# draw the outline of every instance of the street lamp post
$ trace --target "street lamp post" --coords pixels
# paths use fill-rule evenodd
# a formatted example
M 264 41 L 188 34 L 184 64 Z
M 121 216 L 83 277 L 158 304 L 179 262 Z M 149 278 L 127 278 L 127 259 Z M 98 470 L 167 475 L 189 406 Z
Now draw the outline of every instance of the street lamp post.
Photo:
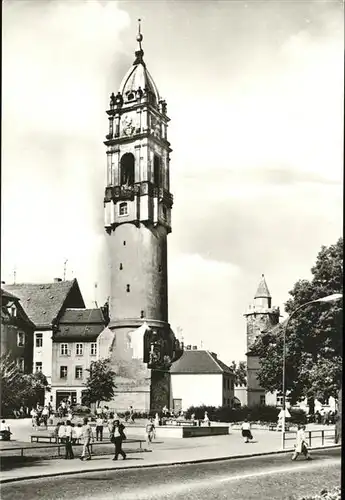
M 342 294 L 336 293 L 338 294 L 334 294 L 307 302 L 301 305 L 294 310 L 290 315 L 286 321 L 283 333 L 283 365 L 282 388 L 282 407 L 283 411 L 282 422 L 282 431 L 281 433 L 282 449 L 284 449 L 285 421 L 286 415 L 286 376 L 285 372 L 286 364 L 286 337 L 288 325 L 291 319 L 295 314 L 299 310 L 309 305 L 314 303 L 325 302 L 330 302 L 338 300 L 342 298 Z

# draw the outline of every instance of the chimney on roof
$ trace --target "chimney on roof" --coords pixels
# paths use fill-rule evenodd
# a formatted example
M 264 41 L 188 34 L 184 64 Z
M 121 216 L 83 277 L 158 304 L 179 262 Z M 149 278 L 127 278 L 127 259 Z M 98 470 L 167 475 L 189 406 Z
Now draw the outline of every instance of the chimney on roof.
M 197 350 L 198 348 L 195 344 L 193 347 L 193 350 Z
M 187 345 L 186 348 L 186 350 L 191 350 L 192 346 L 191 345 Z
M 62 282 L 62 279 L 60 278 L 54 278 L 54 281 L 55 283 Z

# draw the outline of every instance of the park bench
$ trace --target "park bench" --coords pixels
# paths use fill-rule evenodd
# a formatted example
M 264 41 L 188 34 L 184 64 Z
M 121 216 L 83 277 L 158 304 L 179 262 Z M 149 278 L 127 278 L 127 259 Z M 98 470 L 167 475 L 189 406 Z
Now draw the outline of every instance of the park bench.
M 52 435 L 36 434 L 32 435 L 31 436 L 31 443 L 36 442 L 36 443 L 49 441 L 51 443 L 57 443 L 57 439 L 56 436 Z
M 179 426 L 184 425 L 189 426 L 193 426 L 197 425 L 197 421 L 187 420 L 181 420 L 169 419 L 165 421 L 165 425 L 175 425 Z
M 31 435 L 31 443 L 36 442 L 36 443 L 43 442 L 55 443 L 60 444 L 64 444 L 64 443 L 61 438 L 54 436 L 56 435 L 50 434 L 45 434 L 39 433 L 41 434 L 35 434 Z M 78 439 L 72 444 L 79 444 L 80 440 Z
M 278 424 L 270 424 L 269 427 L 269 431 L 276 431 L 280 429 L 281 431 L 281 425 L 278 426 Z M 291 424 L 285 423 L 285 431 L 289 431 L 291 426 Z

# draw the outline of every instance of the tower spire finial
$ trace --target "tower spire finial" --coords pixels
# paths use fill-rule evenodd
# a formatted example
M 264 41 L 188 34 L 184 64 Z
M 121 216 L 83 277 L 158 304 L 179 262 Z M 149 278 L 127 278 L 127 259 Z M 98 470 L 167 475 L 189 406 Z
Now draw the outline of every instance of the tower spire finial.
M 141 32 L 141 20 L 139 17 L 138 22 L 138 33 L 136 39 L 138 43 L 138 47 L 136 51 L 135 50 L 135 55 L 136 57 L 134 62 L 133 65 L 141 64 L 145 65 L 143 60 L 144 50 L 143 52 L 141 43 L 143 39 L 143 36 Z
M 141 43 L 143 39 L 143 36 L 141 32 L 141 20 L 142 19 L 138 18 L 138 34 L 136 38 L 136 39 L 138 43 L 138 50 L 142 51 L 142 48 Z

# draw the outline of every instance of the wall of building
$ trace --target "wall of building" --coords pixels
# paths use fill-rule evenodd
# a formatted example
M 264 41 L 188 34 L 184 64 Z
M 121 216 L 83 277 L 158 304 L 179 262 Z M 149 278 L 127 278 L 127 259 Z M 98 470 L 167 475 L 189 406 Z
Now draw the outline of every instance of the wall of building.
M 261 388 L 257 377 L 260 366 L 259 359 L 257 356 L 247 356 L 247 402 L 248 406 L 253 406 L 258 405 L 264 403 L 263 396 L 265 396 L 265 391 Z
M 234 397 L 234 376 L 232 376 L 228 374 L 223 374 L 223 386 L 222 405 L 225 406 L 232 406 L 232 402 Z
M 36 370 L 37 363 L 42 363 L 42 372 L 46 376 L 49 386 L 52 382 L 52 365 L 53 361 L 52 354 L 52 347 L 53 343 L 52 338 L 53 334 L 52 330 L 35 330 L 34 334 L 33 345 L 33 372 L 37 371 Z M 36 344 L 36 334 L 42 334 L 42 346 L 37 348 Z
M 247 387 L 245 386 L 237 386 L 239 385 L 235 386 L 234 395 L 240 402 L 242 407 L 247 405 Z
M 1 337 L 0 335 L 1 343 L 0 347 L 1 349 L 1 354 L 5 354 L 10 353 L 12 358 L 19 364 L 22 358 L 24 361 L 24 373 L 32 373 L 33 351 L 32 343 L 33 333 L 33 328 L 28 327 L 25 323 L 21 323 L 19 319 L 18 324 L 1 324 Z M 23 332 L 25 336 L 24 345 L 22 346 L 18 345 L 18 332 Z
M 164 321 L 168 321 L 167 288 L 167 230 L 161 226 L 156 229 L 147 227 L 141 223 L 139 228 L 132 224 L 125 224 L 118 226 L 114 232 L 107 236 L 109 246 L 111 267 L 110 278 L 111 293 L 109 307 L 111 321 L 122 319 L 143 317 Z
M 182 409 L 186 410 L 191 406 L 209 405 L 218 407 L 223 405 L 223 374 L 219 373 L 220 374 L 171 374 L 170 408 L 173 408 L 173 399 L 182 399 Z
M 258 311 L 255 311 L 253 307 L 246 315 L 247 325 L 247 350 L 249 350 L 254 343 L 257 336 L 261 334 L 261 332 L 269 330 L 279 322 L 279 310 L 273 309 L 275 308 Z
M 84 383 L 90 374 L 86 371 L 90 366 L 92 361 L 97 361 L 97 355 L 91 355 L 91 344 L 97 341 L 89 342 L 91 341 L 82 341 L 75 342 L 77 341 L 52 342 L 52 357 L 53 363 L 51 383 L 52 387 L 50 396 L 53 396 L 53 402 L 55 403 L 57 391 L 77 391 L 77 402 L 80 403 L 81 391 L 85 389 Z M 67 366 L 67 378 L 61 378 L 60 376 L 60 366 Z M 83 344 L 83 355 L 77 355 L 76 350 L 76 343 Z M 61 344 L 68 344 L 68 355 L 62 355 L 61 353 Z M 76 367 L 81 367 L 83 371 L 82 374 L 82 378 L 76 378 Z

